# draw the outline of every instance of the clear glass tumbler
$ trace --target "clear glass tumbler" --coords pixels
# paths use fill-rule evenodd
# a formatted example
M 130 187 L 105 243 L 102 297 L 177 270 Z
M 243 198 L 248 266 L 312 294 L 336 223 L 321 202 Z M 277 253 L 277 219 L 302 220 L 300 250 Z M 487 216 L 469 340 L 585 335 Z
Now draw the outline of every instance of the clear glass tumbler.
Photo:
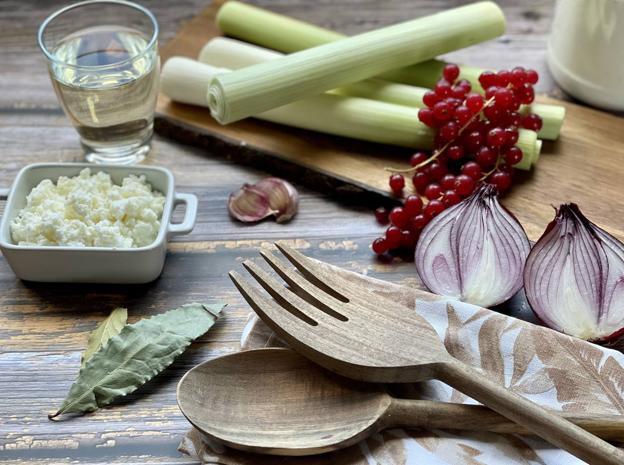
M 149 151 L 149 145 L 153 132 L 153 119 L 159 85 L 158 25 L 153 13 L 140 5 L 122 0 L 90 0 L 70 5 L 55 12 L 44 21 L 38 32 L 38 44 L 48 60 L 48 68 L 56 94 L 65 112 L 79 133 L 88 161 L 96 163 L 131 164 L 141 161 Z

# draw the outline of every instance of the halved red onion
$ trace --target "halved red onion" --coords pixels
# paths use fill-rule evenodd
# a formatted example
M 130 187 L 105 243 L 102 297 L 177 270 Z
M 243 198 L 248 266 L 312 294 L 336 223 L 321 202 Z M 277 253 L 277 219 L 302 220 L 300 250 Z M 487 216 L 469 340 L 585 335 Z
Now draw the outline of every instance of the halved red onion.
M 524 282 L 527 299 L 537 316 L 552 329 L 587 340 L 607 340 L 620 335 L 624 325 L 624 244 L 587 219 L 575 203 L 560 205 L 555 217 L 529 254 L 524 271 Z
M 522 273 L 525 261 L 530 249 L 530 244 L 525 232 L 519 222 L 499 204 L 495 187 L 485 184 L 462 202 L 444 211 L 432 220 L 423 231 L 417 244 L 415 255 L 415 262 L 418 273 L 423 282 L 432 292 L 486 307 L 501 303 L 512 297 L 522 286 Z

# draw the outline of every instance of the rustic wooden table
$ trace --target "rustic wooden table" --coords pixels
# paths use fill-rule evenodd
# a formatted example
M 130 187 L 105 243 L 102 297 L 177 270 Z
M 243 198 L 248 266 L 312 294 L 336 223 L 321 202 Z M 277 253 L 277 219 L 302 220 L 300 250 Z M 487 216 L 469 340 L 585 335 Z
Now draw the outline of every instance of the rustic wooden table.
M 370 211 L 376 205 L 360 206 L 347 205 L 339 199 L 301 188 L 301 212 L 291 224 L 281 226 L 269 221 L 251 227 L 230 221 L 226 208 L 227 195 L 241 184 L 259 179 L 272 171 L 269 165 L 264 172 L 229 163 L 227 154 L 183 146 L 156 136 L 147 164 L 166 166 L 174 172 L 180 191 L 196 193 L 200 199 L 200 213 L 193 234 L 173 240 L 162 278 L 145 286 L 59 285 L 25 283 L 16 279 L 4 260 L 0 259 L 0 464 L 193 463 L 175 449 L 189 425 L 176 407 L 175 385 L 185 371 L 203 360 L 236 350 L 249 309 L 227 279 L 227 271 L 238 266 L 242 259 L 256 255 L 259 245 L 278 239 L 291 239 L 309 254 L 334 264 L 399 283 L 419 286 L 413 264 L 397 262 L 389 266 L 376 262 L 369 249 L 370 241 L 381 232 Z M 226 314 L 206 336 L 156 379 L 112 407 L 86 416 L 62 422 L 49 422 L 46 415 L 58 407 L 75 377 L 88 333 L 116 306 L 128 306 L 131 321 L 191 301 L 223 301 L 228 303 Z M 27 163 L 50 161 L 83 161 L 77 136 L 60 109 L 47 76 L 44 59 L 35 44 L 35 30 L 45 16 L 67 2 L 3 0 L 0 7 L 0 187 L 8 187 L 19 169 Z M 538 91 L 562 97 L 545 70 L 545 44 L 553 8 L 553 0 L 500 1 L 508 20 L 507 33 L 496 41 L 454 54 L 458 61 L 500 67 L 522 64 L 536 68 L 542 76 Z M 255 0 L 261 6 L 349 33 L 358 32 L 469 1 L 376 0 Z M 182 0 L 174 2 L 143 0 L 161 22 L 161 42 L 171 37 L 179 26 L 206 6 L 207 0 Z

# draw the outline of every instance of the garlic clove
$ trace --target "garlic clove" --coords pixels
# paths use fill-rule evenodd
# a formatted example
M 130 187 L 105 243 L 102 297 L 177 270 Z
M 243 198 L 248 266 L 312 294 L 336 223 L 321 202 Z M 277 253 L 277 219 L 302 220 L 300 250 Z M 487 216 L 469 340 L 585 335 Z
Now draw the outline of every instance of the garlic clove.
M 288 182 L 279 178 L 271 177 L 264 179 L 253 185 L 245 184 L 237 191 L 231 194 L 228 201 L 228 208 L 231 215 L 242 222 L 256 222 L 271 216 L 275 216 L 277 223 L 288 222 L 297 213 L 299 196 L 297 190 Z
M 281 223 L 289 221 L 297 212 L 299 199 L 297 190 L 288 182 L 279 178 L 272 177 L 261 180 L 253 186 L 266 194 L 270 208 L 276 212 L 276 222 Z
M 270 207 L 268 199 L 265 192 L 257 189 L 252 185 L 244 184 L 239 190 L 231 194 L 228 201 L 228 208 L 231 215 L 238 220 L 244 222 L 257 222 L 269 216 L 278 213 Z

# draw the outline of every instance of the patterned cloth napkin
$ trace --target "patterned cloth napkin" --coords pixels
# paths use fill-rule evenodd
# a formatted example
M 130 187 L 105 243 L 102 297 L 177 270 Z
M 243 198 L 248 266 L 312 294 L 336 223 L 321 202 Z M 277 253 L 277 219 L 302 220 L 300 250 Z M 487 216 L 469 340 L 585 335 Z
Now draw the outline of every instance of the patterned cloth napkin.
M 490 377 L 515 392 L 537 403 L 555 410 L 601 414 L 624 414 L 624 355 L 500 313 L 463 303 L 430 296 L 427 301 L 421 299 L 427 294 L 326 265 L 346 279 L 366 286 L 405 305 L 411 306 L 434 327 L 450 353 L 457 358 L 488 373 Z M 383 432 L 344 450 L 312 457 L 270 457 L 241 452 L 213 443 L 193 428 L 184 438 L 178 449 L 205 464 L 246 465 L 477 465 L 576 465 L 585 463 L 535 437 L 487 433 L 453 432 L 437 430 L 407 430 L 397 429 Z M 404 397 L 463 403 L 476 403 L 471 399 L 437 380 L 405 386 Z M 283 345 L 269 329 L 252 314 L 241 339 L 241 349 Z

